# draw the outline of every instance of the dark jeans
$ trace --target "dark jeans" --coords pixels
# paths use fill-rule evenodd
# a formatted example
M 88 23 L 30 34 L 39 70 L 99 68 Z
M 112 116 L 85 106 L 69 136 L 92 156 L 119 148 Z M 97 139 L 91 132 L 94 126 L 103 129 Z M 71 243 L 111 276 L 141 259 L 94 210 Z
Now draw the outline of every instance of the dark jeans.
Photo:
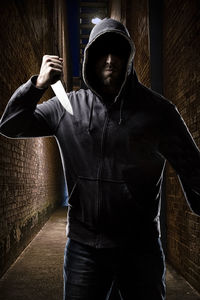
M 97 249 L 77 242 L 73 240 L 68 239 L 65 250 L 64 261 L 64 300 L 116 300 L 120 299 L 127 300 L 165 300 L 165 269 L 164 258 L 161 245 L 159 239 L 154 242 L 152 249 L 143 247 L 139 250 L 132 247 L 115 248 L 107 249 Z M 111 290 L 115 287 L 115 291 Z

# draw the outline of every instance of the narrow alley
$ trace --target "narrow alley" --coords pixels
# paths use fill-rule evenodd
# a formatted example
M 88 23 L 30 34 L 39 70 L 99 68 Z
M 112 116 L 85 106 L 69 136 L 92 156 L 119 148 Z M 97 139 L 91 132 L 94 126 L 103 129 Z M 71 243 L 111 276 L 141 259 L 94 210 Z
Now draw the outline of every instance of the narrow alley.
M 148 240 L 160 230 L 167 266 L 167 300 L 200 300 L 200 185 L 199 157 L 200 137 L 200 88 L 199 52 L 200 12 L 199 0 L 18 0 L 2 0 L 0 8 L 0 150 L 0 300 L 61 300 L 63 296 L 63 257 L 66 240 L 65 232 L 68 201 L 76 211 L 72 218 L 76 238 L 79 234 L 79 226 L 92 237 L 96 234 L 92 245 L 98 246 L 102 232 L 95 225 L 109 230 L 105 235 L 105 245 L 114 244 L 124 234 L 118 234 L 121 225 L 125 222 L 124 237 L 136 246 L 142 240 Z M 118 60 L 115 64 L 121 66 L 117 81 L 109 90 L 100 75 L 101 63 L 106 61 L 98 47 L 88 46 L 90 34 L 95 25 L 106 18 L 110 19 L 125 29 L 120 40 L 113 38 L 114 47 L 107 36 L 107 41 Z M 51 85 L 59 78 L 63 86 L 62 95 L 68 93 L 71 103 L 81 113 L 67 115 L 55 95 Z M 45 56 L 51 57 L 58 68 L 54 80 L 38 85 L 38 77 Z M 164 102 L 180 114 L 179 123 L 173 123 L 171 115 L 158 105 Z M 88 54 L 95 60 L 88 64 Z M 88 100 L 84 113 L 81 107 Z M 92 73 L 83 68 L 84 62 Z M 182 125 L 186 136 L 180 134 Z M 117 300 L 114 293 L 109 300 Z M 38 105 L 42 104 L 36 113 Z

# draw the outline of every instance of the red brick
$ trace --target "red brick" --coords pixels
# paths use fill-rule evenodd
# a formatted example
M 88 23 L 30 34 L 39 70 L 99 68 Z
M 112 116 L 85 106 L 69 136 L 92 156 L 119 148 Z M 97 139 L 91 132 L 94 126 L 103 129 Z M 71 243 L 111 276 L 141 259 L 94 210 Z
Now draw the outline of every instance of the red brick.
M 38 231 L 47 219 L 52 211 L 62 201 L 64 186 L 60 159 L 56 141 L 52 138 L 22 139 L 18 140 L 8 139 L 0 135 L 0 187 L 1 191 L 0 212 L 0 275 L 5 271 Z M 57 39 L 58 35 L 54 27 L 54 23 L 56 19 L 53 0 L 41 1 L 16 1 L 12 0 L 2 3 L 1 8 L 0 29 L 1 33 L 0 38 L 1 50 L 0 54 L 1 66 L 0 75 L 1 79 L 0 86 L 1 99 L 0 104 L 0 114 L 1 116 L 10 97 L 17 87 L 30 78 L 30 76 L 39 72 L 42 56 L 45 54 L 57 54 Z M 52 97 L 53 93 L 49 90 L 42 99 L 42 101 Z
M 199 118 L 200 106 L 199 83 L 200 73 L 198 68 L 199 62 L 199 13 L 197 1 L 193 0 L 178 1 L 164 0 L 164 16 L 163 20 L 164 26 L 163 39 L 164 95 L 169 99 L 176 104 L 191 132 L 198 146 L 200 146 L 200 141 L 199 137 L 200 129 Z M 168 167 L 167 188 L 166 186 L 167 194 L 167 246 L 167 257 L 177 270 L 198 290 L 200 290 L 199 281 L 200 283 L 200 263 L 199 259 L 200 247 L 200 218 L 192 213 L 187 205 L 176 176 L 172 169 Z M 169 190 L 173 191 L 173 197 L 169 194 Z

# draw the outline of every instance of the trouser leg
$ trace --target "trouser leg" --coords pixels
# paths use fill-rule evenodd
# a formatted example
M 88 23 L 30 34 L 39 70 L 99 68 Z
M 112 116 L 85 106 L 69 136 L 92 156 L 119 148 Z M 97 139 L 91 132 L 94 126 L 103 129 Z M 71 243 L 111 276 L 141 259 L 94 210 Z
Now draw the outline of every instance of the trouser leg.
M 159 300 L 165 300 L 165 265 L 164 256 L 160 242 L 158 240 L 158 251 L 150 251 L 145 252 L 144 249 L 140 252 L 136 253 L 130 250 L 123 251 L 121 254 L 121 266 L 120 266 L 117 278 L 119 291 L 123 300 L 146 300 L 150 299 Z
M 71 240 L 68 240 L 65 251 L 64 262 L 64 300 L 105 300 L 112 283 L 112 273 L 106 265 L 106 256 L 104 261 L 104 256 L 102 252 L 92 248 L 86 245 L 81 244 Z

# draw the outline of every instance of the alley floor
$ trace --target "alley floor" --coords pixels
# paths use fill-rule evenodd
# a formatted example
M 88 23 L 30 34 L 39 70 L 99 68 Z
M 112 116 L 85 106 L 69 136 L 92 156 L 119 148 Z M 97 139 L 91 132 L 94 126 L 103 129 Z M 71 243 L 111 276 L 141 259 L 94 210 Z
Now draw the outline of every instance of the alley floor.
M 45 225 L 16 261 L 0 280 L 0 300 L 58 300 L 62 300 L 62 289 L 63 283 L 62 274 L 63 256 L 66 239 L 65 233 L 66 219 L 66 208 L 59 209 L 53 214 Z M 200 295 L 196 293 L 194 289 L 180 276 L 169 266 L 167 266 L 167 300 L 200 300 Z

